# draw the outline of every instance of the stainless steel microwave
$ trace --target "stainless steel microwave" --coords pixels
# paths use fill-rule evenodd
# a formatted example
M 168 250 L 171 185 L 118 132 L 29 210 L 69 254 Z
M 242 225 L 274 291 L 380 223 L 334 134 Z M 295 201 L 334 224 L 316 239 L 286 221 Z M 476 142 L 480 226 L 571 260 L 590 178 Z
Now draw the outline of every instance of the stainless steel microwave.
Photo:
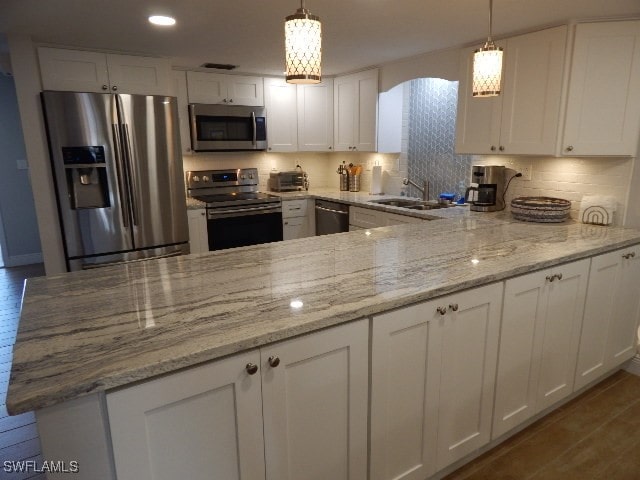
M 259 107 L 200 104 L 189 104 L 189 110 L 192 150 L 198 152 L 214 151 L 255 150 L 266 150 L 267 146 L 265 108 Z

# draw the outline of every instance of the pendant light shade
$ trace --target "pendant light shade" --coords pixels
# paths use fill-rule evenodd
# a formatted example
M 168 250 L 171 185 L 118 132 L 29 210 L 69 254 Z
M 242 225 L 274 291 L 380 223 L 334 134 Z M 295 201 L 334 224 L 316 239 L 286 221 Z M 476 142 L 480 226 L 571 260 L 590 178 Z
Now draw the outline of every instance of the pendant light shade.
M 285 17 L 285 51 L 286 79 L 287 83 L 310 84 L 321 83 L 321 24 L 318 16 L 311 15 L 304 5 L 304 0 L 302 0 L 301 7 L 292 15 Z
M 492 39 L 492 20 L 493 0 L 490 0 L 489 33 L 488 39 L 482 48 L 475 50 L 473 61 L 473 75 L 472 96 L 477 97 L 495 96 L 500 95 L 503 60 L 503 49 L 495 45 Z

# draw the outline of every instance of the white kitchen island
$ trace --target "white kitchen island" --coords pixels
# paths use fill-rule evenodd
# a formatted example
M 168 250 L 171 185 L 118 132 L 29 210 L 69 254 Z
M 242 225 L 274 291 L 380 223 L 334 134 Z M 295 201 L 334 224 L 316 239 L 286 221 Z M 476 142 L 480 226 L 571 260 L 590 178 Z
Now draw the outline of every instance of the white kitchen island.
M 640 231 L 573 223 L 548 225 L 514 222 L 507 214 L 462 213 L 448 219 L 323 236 L 36 279 L 27 282 L 6 407 L 12 415 L 35 409 L 46 460 L 78 460 L 81 472 L 73 478 L 127 479 L 198 478 L 286 479 L 357 478 L 422 478 L 445 471 L 501 438 L 492 434 L 494 391 L 512 372 L 495 368 L 499 358 L 515 355 L 498 342 L 504 325 L 503 298 L 505 284 L 533 272 L 548 270 L 541 289 L 551 289 L 562 306 L 585 301 L 591 258 L 612 252 L 640 266 Z M 549 407 L 543 399 L 531 407 L 528 421 L 575 393 L 574 377 L 539 373 L 569 345 L 575 366 L 582 341 L 590 346 L 612 326 L 589 324 L 590 338 L 581 338 L 582 316 L 571 309 L 571 321 L 550 344 L 533 326 L 534 344 L 548 355 L 531 354 L 539 377 L 546 379 L 551 392 L 555 382 L 569 382 L 566 395 Z M 507 389 L 499 391 L 502 406 L 518 408 L 521 392 Z M 623 354 L 587 386 L 617 369 L 630 356 Z M 418 328 L 395 344 L 379 335 L 409 331 Z M 578 277 L 567 274 L 578 261 L 587 266 Z M 407 451 L 403 443 L 416 446 L 410 439 L 421 439 L 420 448 Z M 623 339 L 633 346 L 633 332 Z M 526 346 L 527 337 L 515 337 Z

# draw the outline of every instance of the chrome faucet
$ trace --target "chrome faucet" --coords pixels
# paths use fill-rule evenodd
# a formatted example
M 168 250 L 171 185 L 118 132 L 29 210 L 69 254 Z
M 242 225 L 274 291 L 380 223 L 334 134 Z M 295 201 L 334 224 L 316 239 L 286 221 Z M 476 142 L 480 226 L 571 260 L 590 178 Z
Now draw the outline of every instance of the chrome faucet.
M 421 187 L 419 186 L 415 183 L 407 178 L 404 178 L 402 182 L 405 186 L 410 184 L 420 191 L 422 194 L 422 198 L 425 202 L 429 200 L 429 184 L 428 180 L 425 179 L 423 182 L 423 186 Z

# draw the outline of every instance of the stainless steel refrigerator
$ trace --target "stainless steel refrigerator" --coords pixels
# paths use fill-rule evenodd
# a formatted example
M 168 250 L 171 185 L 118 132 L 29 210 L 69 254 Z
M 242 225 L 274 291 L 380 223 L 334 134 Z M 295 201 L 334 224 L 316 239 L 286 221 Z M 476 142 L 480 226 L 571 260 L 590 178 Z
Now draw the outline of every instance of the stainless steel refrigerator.
M 183 174 L 176 101 L 175 97 L 45 91 L 42 96 L 59 211 L 68 269 L 72 271 L 117 263 L 178 255 L 188 253 L 188 232 Z

